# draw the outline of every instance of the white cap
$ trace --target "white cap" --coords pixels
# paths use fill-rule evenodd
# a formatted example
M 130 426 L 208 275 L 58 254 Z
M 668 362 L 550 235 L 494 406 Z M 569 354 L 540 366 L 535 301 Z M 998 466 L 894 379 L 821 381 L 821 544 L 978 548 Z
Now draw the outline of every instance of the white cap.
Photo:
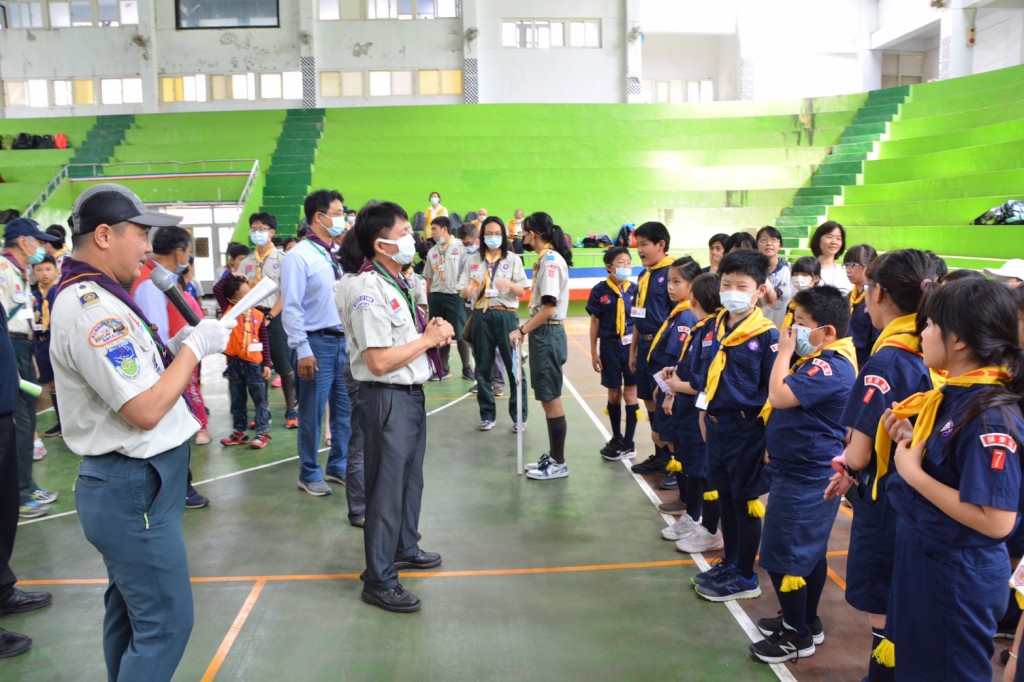
M 984 273 L 991 276 L 1003 278 L 1011 278 L 1024 281 L 1024 260 L 1020 259 L 1011 259 L 998 269 L 992 269 L 988 268 L 984 269 Z

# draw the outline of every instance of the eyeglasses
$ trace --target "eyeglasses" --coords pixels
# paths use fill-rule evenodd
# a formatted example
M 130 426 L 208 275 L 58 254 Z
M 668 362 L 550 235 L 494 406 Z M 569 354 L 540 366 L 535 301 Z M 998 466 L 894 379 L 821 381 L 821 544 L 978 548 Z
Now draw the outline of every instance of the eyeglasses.
M 763 238 L 759 239 L 757 243 L 760 245 L 770 245 L 780 243 L 779 239 L 768 237 L 770 238 Z
M 864 268 L 863 264 L 855 262 L 845 262 L 843 265 L 844 269 L 849 270 L 859 268 L 857 267 Z

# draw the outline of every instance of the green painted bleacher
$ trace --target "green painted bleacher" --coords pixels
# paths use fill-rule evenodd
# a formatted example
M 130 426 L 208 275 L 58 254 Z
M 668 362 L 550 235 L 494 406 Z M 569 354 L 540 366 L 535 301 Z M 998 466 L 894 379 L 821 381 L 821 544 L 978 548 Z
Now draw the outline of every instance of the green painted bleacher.
M 83 141 L 88 131 L 95 123 L 96 117 L 64 117 L 60 118 L 20 119 L 0 119 L 0 135 L 13 137 L 22 132 L 41 135 L 61 132 L 68 136 L 70 148 L 63 150 L 0 150 L 0 173 L 5 181 L 0 185 L 0 210 L 12 208 L 22 211 L 35 199 L 46 185 L 71 158 L 77 145 Z

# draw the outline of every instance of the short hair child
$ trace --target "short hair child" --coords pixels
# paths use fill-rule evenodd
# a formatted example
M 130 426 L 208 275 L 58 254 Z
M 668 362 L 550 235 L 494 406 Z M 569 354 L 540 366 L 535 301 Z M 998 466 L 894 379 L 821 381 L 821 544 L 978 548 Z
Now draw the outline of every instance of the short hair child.
M 612 437 L 599 452 L 604 460 L 613 461 L 635 456 L 634 438 L 639 408 L 636 385 L 636 374 L 629 369 L 629 353 L 634 331 L 634 320 L 629 314 L 635 302 L 638 287 L 631 282 L 632 264 L 629 249 L 615 245 L 604 252 L 603 261 L 609 277 L 593 286 L 585 308 L 590 316 L 590 347 L 593 370 L 600 373 L 602 386 L 607 389 L 607 412 L 612 430 Z M 622 425 L 622 404 L 624 398 L 626 415 L 624 433 Z
M 866 307 L 864 285 L 867 281 L 866 274 L 867 269 L 877 256 L 876 250 L 868 244 L 860 244 L 849 248 L 845 255 L 843 264 L 847 277 L 853 286 L 849 295 L 849 302 L 851 310 L 850 332 L 857 352 L 858 365 L 865 362 L 880 331 L 873 326 Z
M 731 234 L 725 244 L 725 250 L 726 254 L 739 250 L 746 249 L 757 250 L 757 245 L 755 237 L 747 232 L 742 231 Z
M 55 301 L 60 273 L 55 258 L 47 253 L 40 262 L 32 265 L 32 271 L 37 283 L 32 289 L 35 327 L 33 349 L 38 372 L 38 382 L 47 387 L 56 418 L 55 426 L 43 433 L 43 437 L 61 434 L 61 422 L 54 381 L 53 367 L 50 358 L 50 315 Z
M 803 256 L 797 259 L 792 266 L 790 282 L 794 293 L 816 286 L 820 283 L 821 267 L 820 263 L 816 257 Z M 793 324 L 793 315 L 795 308 L 795 301 L 791 299 L 788 305 L 786 315 L 779 329 L 785 329 Z
M 766 451 L 769 457 L 770 486 L 759 564 L 768 572 L 782 608 L 782 617 L 762 619 L 757 625 L 766 638 L 749 646 L 752 654 L 762 662 L 777 663 L 812 655 L 825 636 L 816 610 L 828 576 L 827 555 L 828 543 L 840 498 L 822 498 L 832 472 L 831 460 L 843 452 L 846 432 L 839 422 L 856 377 L 856 353 L 852 340 L 846 336 L 850 318 L 849 298 L 835 287 L 825 286 L 803 290 L 796 295 L 796 325 L 780 333 L 779 350 L 772 371 L 769 387 L 769 401 L 762 413 L 766 423 Z
M 270 375 L 271 360 L 269 332 L 262 312 L 253 308 L 242 315 L 233 330 L 226 350 L 233 433 L 220 441 L 223 446 L 233 446 L 248 443 L 252 449 L 264 449 L 270 441 L 269 429 L 270 417 L 267 396 L 267 381 Z M 230 305 L 234 305 L 249 289 L 248 280 L 242 276 L 233 276 L 225 284 L 223 292 Z M 251 440 L 247 432 L 249 427 L 246 400 L 246 391 L 254 403 L 256 437 Z
M 693 388 L 699 390 L 696 407 L 707 411 L 706 421 L 709 481 L 719 494 L 725 555 L 722 563 L 694 578 L 698 595 L 712 601 L 725 601 L 760 596 L 754 561 L 760 541 L 764 507 L 758 498 L 768 490 L 763 480 L 764 426 L 758 415 L 768 397 L 768 381 L 778 345 L 778 331 L 755 304 L 766 286 L 768 258 L 756 251 L 741 250 L 725 255 L 720 264 L 722 310 L 710 330 L 712 338 L 702 338 L 699 368 L 694 373 Z

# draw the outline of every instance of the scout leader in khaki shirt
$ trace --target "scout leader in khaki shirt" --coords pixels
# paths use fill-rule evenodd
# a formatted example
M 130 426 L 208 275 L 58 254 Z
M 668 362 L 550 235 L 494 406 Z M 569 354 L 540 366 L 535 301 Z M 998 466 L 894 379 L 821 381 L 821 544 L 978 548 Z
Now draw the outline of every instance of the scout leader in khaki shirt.
M 434 293 L 459 294 L 459 287 L 460 261 L 465 255 L 465 248 L 460 240 L 449 234 L 448 229 L 435 223 L 433 230 L 438 243 L 428 251 L 424 268 L 423 275 L 427 282 L 427 294 Z M 440 238 L 443 233 L 445 242 L 441 243 Z
M 258 283 L 264 277 L 271 279 L 280 286 L 281 272 L 281 266 L 284 254 L 271 243 L 267 243 L 270 248 L 262 256 L 259 250 L 267 248 L 258 246 L 240 263 L 239 272 L 253 285 Z M 270 308 L 272 312 L 279 300 L 279 293 L 275 291 L 260 302 L 260 307 Z
M 459 285 L 462 295 L 472 303 L 475 309 L 488 309 L 498 305 L 515 311 L 520 303 L 515 289 L 524 290 L 528 284 L 521 258 L 510 250 L 504 258 L 500 258 L 500 251 L 488 249 L 469 256 L 462 273 Z
M 531 297 L 529 308 L 531 316 L 537 315 L 543 307 L 542 299 L 546 296 L 556 298 L 555 312 L 547 319 L 555 321 L 562 321 L 566 319 L 569 300 L 569 268 L 564 258 L 552 248 L 542 251 L 534 267 Z

